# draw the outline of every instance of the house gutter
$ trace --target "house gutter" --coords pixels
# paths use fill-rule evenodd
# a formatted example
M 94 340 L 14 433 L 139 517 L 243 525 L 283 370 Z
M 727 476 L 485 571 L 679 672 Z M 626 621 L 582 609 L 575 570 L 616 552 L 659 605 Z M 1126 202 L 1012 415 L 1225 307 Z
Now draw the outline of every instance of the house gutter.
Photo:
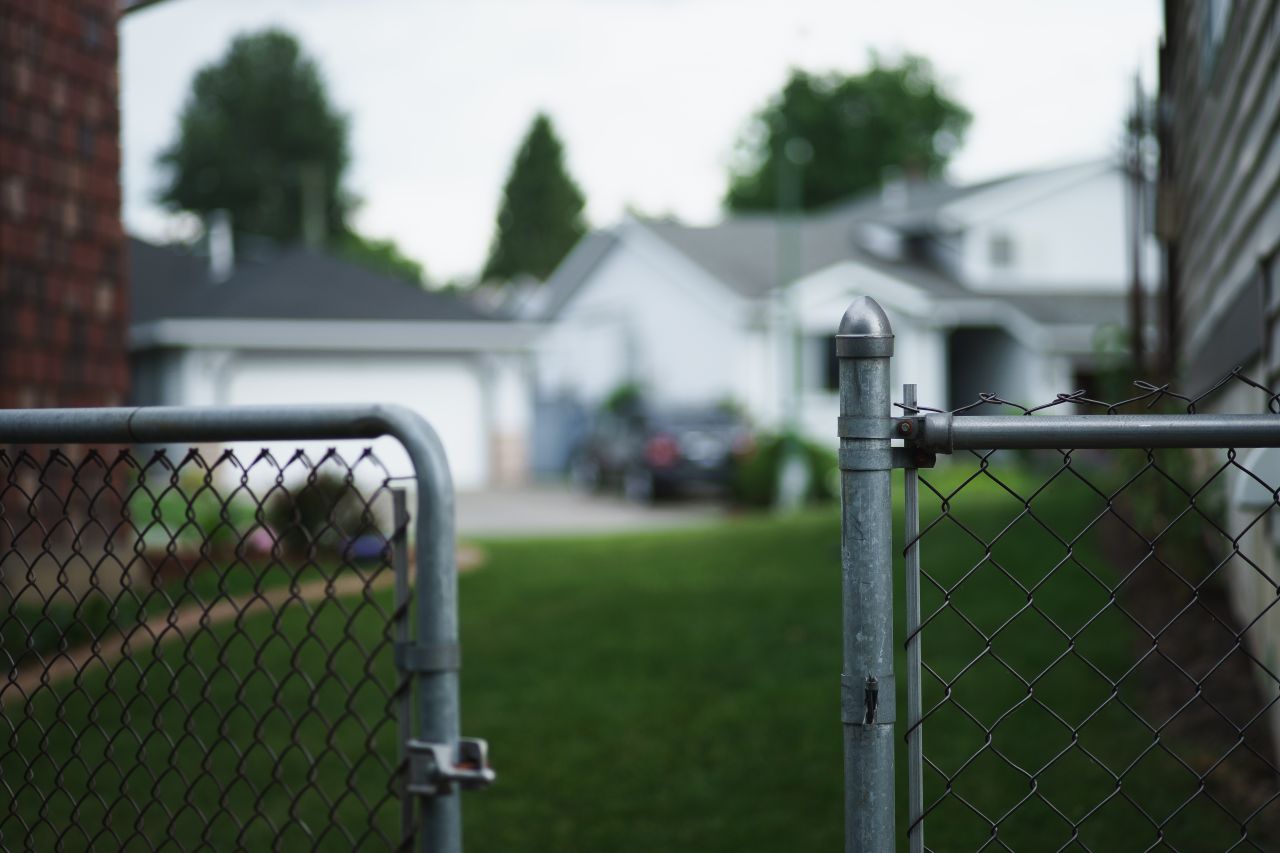
M 528 350 L 547 328 L 546 324 L 530 322 L 448 321 L 322 320 L 207 318 L 188 319 L 174 318 L 134 324 L 130 327 L 129 348 L 133 353 L 162 348 L 199 349 L 246 349 L 288 351 L 332 351 L 336 349 L 370 352 L 519 352 Z

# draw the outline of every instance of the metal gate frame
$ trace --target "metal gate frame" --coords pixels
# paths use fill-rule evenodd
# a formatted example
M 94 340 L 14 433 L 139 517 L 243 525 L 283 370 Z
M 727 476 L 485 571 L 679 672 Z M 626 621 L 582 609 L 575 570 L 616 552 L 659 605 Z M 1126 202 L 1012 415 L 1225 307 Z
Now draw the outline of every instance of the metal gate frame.
M 437 853 L 461 853 L 462 839 L 460 789 L 483 787 L 493 780 L 484 740 L 460 738 L 457 578 L 454 526 L 454 491 L 444 449 L 434 429 L 419 415 L 401 406 L 304 405 L 300 406 L 188 407 L 136 407 L 74 409 L 0 410 L 0 445 L 133 444 L 394 438 L 403 446 L 413 466 L 417 486 L 416 529 L 416 589 L 412 605 L 414 629 L 405 618 L 409 605 L 407 524 L 410 520 L 403 491 L 394 493 L 396 590 L 395 665 L 404 678 L 417 686 L 416 715 L 412 689 L 400 698 L 401 757 L 405 774 L 403 838 L 417 834 L 419 850 Z
M 844 313 L 834 342 L 839 365 L 840 415 L 838 425 L 842 494 L 842 599 L 844 628 L 841 711 L 844 728 L 845 848 L 848 853 L 895 850 L 895 679 L 893 655 L 893 527 L 890 481 L 893 468 L 904 469 L 907 668 L 908 844 L 912 853 L 924 851 L 921 704 L 920 582 L 918 469 L 932 467 L 937 453 L 1018 449 L 1280 448 L 1280 416 L 1273 414 L 1239 415 L 1185 414 L 1122 415 L 988 416 L 927 412 L 918 408 L 913 384 L 904 386 L 903 416 L 893 417 L 890 406 L 890 367 L 894 338 L 888 318 L 873 298 L 857 297 Z

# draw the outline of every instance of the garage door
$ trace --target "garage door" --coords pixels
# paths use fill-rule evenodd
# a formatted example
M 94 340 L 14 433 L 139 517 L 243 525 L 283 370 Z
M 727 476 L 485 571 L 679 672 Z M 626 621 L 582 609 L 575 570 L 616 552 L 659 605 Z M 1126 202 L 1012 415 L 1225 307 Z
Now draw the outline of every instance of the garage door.
M 488 476 L 488 441 L 481 383 L 475 367 L 465 359 L 434 356 L 366 354 L 331 356 L 240 354 L 228 368 L 223 398 L 230 404 L 385 403 L 401 404 L 422 414 L 438 432 L 446 450 L 456 489 L 476 489 L 486 484 Z M 412 472 L 407 457 L 393 440 L 383 440 L 375 446 L 379 458 L 398 477 Z

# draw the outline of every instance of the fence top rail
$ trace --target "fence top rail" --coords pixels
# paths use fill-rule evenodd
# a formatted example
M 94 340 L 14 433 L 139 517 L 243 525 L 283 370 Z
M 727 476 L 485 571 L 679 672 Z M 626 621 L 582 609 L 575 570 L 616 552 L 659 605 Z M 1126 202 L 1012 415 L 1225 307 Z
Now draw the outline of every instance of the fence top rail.
M 1013 449 L 1111 449 L 1280 447 L 1280 414 L 1220 415 L 1210 414 L 978 416 L 928 412 L 923 419 L 923 428 L 914 445 L 933 451 Z
M 393 438 L 402 445 L 414 467 L 417 493 L 414 599 L 416 642 L 425 648 L 457 648 L 458 637 L 453 488 L 447 459 L 437 433 L 425 419 L 408 408 L 392 405 L 274 405 L 227 407 L 144 407 L 0 410 L 0 445 L 139 444 L 257 441 L 285 441 Z M 459 685 L 456 669 L 442 668 L 417 674 L 418 700 L 413 736 L 424 744 L 452 746 L 459 743 Z M 454 853 L 461 849 L 461 813 L 456 791 L 422 798 L 419 837 L 422 849 Z
M 24 409 L 0 410 L 0 443 L 42 444 L 95 443 L 106 444 L 221 441 L 357 439 L 393 436 L 408 446 L 432 430 L 420 416 L 404 407 L 389 405 L 272 405 L 268 406 L 202 407 L 129 407 Z

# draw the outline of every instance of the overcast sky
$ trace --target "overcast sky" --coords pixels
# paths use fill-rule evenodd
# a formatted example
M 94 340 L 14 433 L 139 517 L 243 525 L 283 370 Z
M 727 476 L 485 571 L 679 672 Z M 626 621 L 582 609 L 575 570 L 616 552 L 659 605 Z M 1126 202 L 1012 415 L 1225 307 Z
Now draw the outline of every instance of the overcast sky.
M 931 59 L 953 93 L 976 114 L 966 143 L 954 161 L 951 178 L 962 181 L 1114 153 L 1135 71 L 1153 81 L 1160 25 L 1159 0 L 484 0 L 170 0 L 127 16 L 121 26 L 124 216 L 131 232 L 158 240 L 177 233 L 172 219 L 152 201 L 158 181 L 154 157 L 175 135 L 177 117 L 195 70 L 221 56 L 234 34 L 274 25 L 292 31 L 319 63 L 334 101 L 351 116 L 353 161 L 347 185 L 364 200 L 355 224 L 368 235 L 394 238 L 438 280 L 476 272 L 487 251 L 501 189 L 513 152 L 536 110 L 549 111 L 566 145 L 570 170 L 585 192 L 592 225 L 612 225 L 629 206 L 650 214 L 673 214 L 692 223 L 716 219 L 734 141 L 752 112 L 784 82 L 788 68 L 852 71 L 866 68 L 868 51 L 920 53 Z

